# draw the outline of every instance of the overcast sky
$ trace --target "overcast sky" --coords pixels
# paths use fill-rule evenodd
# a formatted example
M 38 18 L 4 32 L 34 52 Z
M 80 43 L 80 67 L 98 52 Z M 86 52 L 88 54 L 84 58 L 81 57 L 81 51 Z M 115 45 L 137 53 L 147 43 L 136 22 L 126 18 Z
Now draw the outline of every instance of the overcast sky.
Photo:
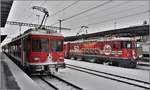
M 48 19 L 46 24 L 49 25 L 59 26 L 58 21 L 60 19 L 65 19 L 62 23 L 62 27 L 64 27 L 72 29 L 71 31 L 64 31 L 61 33 L 65 36 L 69 36 L 76 35 L 77 31 L 79 31 L 80 27 L 84 25 L 89 27 L 88 28 L 88 33 L 92 33 L 97 32 L 109 30 L 116 28 L 120 28 L 132 26 L 142 25 L 143 21 L 147 20 L 149 23 L 149 1 L 138 0 L 136 1 L 131 1 L 123 0 L 125 1 L 120 0 L 112 1 L 107 0 L 95 1 L 76 1 L 78 0 L 74 1 L 73 0 L 69 1 L 62 0 L 58 1 L 47 1 L 49 0 L 43 1 L 45 0 L 37 1 L 24 1 L 14 0 L 14 2 L 10 11 L 7 21 L 15 21 L 29 23 L 37 24 L 38 22 L 38 17 L 35 15 L 40 15 L 40 23 L 42 19 L 44 14 L 38 11 L 32 9 L 33 6 L 40 6 L 48 9 L 49 15 L 50 15 Z M 6 28 L 2 28 L 2 34 L 7 34 L 8 36 L 6 40 L 3 42 L 5 43 L 11 40 L 11 38 L 15 37 L 15 36 L 19 35 L 19 26 L 7 25 L 4 27 Z M 22 27 L 22 33 L 28 29 L 30 27 Z M 113 23 L 117 22 L 116 23 L 116 24 Z

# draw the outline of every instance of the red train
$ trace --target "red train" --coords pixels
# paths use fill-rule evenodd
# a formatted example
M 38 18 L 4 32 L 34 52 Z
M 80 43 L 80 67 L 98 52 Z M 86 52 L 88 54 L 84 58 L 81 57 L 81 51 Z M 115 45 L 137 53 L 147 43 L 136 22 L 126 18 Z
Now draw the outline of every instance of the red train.
M 95 62 L 102 63 L 106 62 L 112 65 L 115 65 L 123 67 L 130 67 L 134 68 L 136 67 L 136 63 L 139 58 L 141 58 L 141 51 L 140 47 L 136 42 L 136 41 L 130 38 L 114 38 L 112 39 L 94 40 L 85 40 L 79 41 L 69 42 L 64 45 L 64 54 L 65 58 L 81 59 L 84 60 Z
M 65 67 L 63 51 L 63 44 L 64 38 L 61 34 L 54 32 L 56 31 L 41 29 L 30 29 L 23 34 L 13 39 L 11 39 L 13 40 L 2 47 L 2 50 L 9 55 L 17 60 L 21 65 L 27 69 L 32 73 L 34 72 L 38 72 L 42 73 L 45 72 L 49 72 L 52 68 L 56 70 L 57 71 L 59 67 Z

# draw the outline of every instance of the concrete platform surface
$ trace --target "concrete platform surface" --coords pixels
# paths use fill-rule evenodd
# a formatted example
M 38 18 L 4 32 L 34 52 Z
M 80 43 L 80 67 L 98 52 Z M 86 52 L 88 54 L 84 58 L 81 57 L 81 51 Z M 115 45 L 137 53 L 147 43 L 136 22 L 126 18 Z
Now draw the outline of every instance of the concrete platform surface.
M 13 62 L 3 53 L 1 51 L 0 56 L 0 68 L 1 72 L 0 77 L 1 77 L 0 79 L 1 81 L 0 90 L 42 90 L 31 78 L 27 75 Z

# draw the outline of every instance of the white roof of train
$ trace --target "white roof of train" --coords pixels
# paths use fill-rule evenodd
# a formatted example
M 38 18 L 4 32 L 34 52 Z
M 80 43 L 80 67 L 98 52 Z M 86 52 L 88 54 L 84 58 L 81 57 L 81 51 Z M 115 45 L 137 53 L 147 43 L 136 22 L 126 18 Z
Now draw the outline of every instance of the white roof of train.
M 125 37 L 121 37 L 119 38 L 102 38 L 98 39 L 86 40 L 82 39 L 84 40 L 80 40 L 69 42 L 72 43 L 76 43 L 84 42 L 88 42 L 92 41 L 90 42 L 95 41 L 128 41 L 135 40 L 133 38 Z
M 22 34 L 12 39 L 12 41 L 14 41 L 21 38 L 30 34 L 31 35 L 42 35 L 55 36 L 64 36 L 62 34 L 57 32 L 53 30 L 47 29 L 42 29 L 32 28 L 30 29 L 29 29 Z

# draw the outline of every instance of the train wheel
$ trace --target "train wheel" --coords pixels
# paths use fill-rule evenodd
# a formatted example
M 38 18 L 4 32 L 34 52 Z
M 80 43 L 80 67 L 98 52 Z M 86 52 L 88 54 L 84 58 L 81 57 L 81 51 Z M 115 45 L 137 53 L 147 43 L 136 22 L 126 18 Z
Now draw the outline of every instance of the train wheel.
M 59 66 L 55 65 L 55 71 L 58 72 L 58 67 Z
M 131 61 L 130 64 L 130 68 L 136 68 L 137 62 L 135 61 Z
M 94 62 L 101 64 L 103 64 L 104 61 L 100 59 L 96 59 L 96 61 Z
M 64 62 L 63 67 L 64 68 L 66 68 L 66 64 Z
M 104 60 L 103 65 L 109 65 L 109 61 L 105 61 Z
M 112 65 L 114 66 L 118 66 L 118 62 L 114 61 L 112 61 Z
M 59 67 L 55 68 L 55 71 L 58 72 L 58 68 Z
M 96 59 L 92 58 L 94 59 L 89 59 L 89 61 L 93 63 L 96 62 Z
M 69 58 L 72 60 L 74 60 L 74 57 Z
M 82 57 L 77 57 L 77 60 L 80 61 L 82 60 Z
M 137 63 L 135 62 L 137 61 L 122 61 L 121 63 L 120 61 L 118 65 L 121 67 L 130 68 L 136 68 Z
M 27 75 L 31 76 L 32 73 L 30 68 L 27 66 L 24 67 L 26 74 L 27 72 Z

